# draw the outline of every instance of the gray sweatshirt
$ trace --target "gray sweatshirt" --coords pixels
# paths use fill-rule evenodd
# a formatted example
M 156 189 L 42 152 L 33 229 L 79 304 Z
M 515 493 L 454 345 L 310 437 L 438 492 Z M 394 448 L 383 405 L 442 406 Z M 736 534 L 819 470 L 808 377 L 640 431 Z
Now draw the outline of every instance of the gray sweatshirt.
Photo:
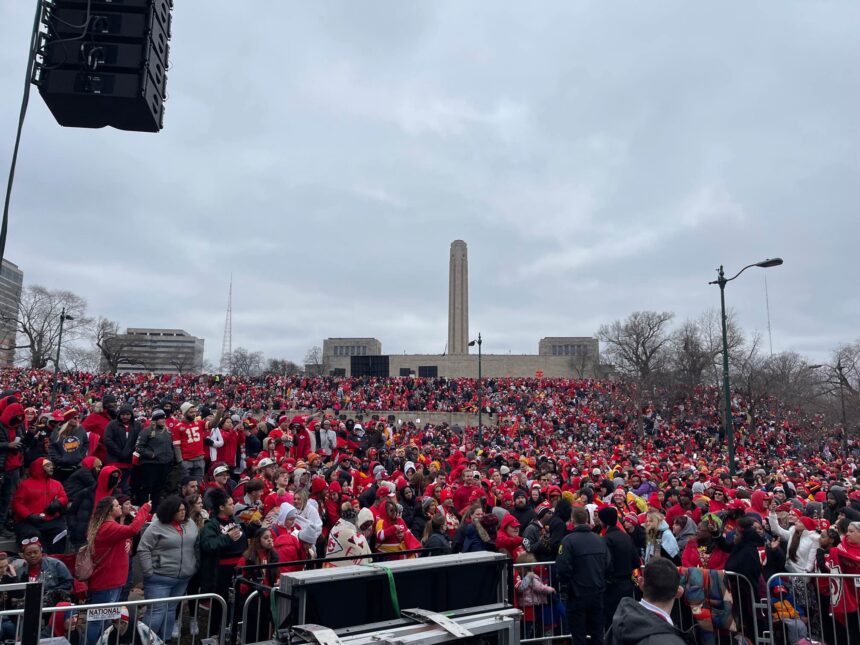
M 165 524 L 155 518 L 143 534 L 138 549 L 138 554 L 144 577 L 149 577 L 154 574 L 172 578 L 189 578 L 197 571 L 199 562 L 198 529 L 194 522 L 187 520 L 181 525 L 182 530 L 181 534 L 173 524 Z

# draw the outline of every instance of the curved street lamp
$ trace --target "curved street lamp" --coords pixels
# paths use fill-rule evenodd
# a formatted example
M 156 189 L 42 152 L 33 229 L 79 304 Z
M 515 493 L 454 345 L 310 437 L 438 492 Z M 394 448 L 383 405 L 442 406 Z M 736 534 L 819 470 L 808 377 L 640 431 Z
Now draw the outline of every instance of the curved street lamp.
M 708 283 L 715 284 L 720 287 L 723 354 L 723 381 L 725 412 L 724 427 L 728 442 L 729 473 L 732 478 L 735 474 L 735 458 L 734 431 L 731 412 L 731 403 L 729 376 L 727 327 L 727 321 L 724 292 L 726 284 L 740 276 L 744 271 L 751 267 L 768 268 L 775 267 L 783 264 L 783 260 L 777 257 L 750 264 L 744 267 L 731 278 L 726 278 L 723 265 L 719 266 L 717 280 Z
M 481 354 L 482 338 L 479 332 L 477 339 L 469 342 L 467 346 L 472 347 L 477 345 L 478 349 L 478 427 L 476 435 L 476 450 L 478 441 L 480 441 L 482 433 L 482 352 Z

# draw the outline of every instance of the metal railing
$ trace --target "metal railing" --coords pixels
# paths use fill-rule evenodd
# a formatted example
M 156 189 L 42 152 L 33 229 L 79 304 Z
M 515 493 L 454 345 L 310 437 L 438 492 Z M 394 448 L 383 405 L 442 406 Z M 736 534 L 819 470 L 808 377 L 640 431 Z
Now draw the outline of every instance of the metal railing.
M 772 643 L 792 645 L 803 638 L 833 645 L 860 645 L 860 576 L 847 574 L 821 573 L 780 573 L 772 576 L 767 582 L 768 594 L 767 598 L 768 628 Z
M 171 639 L 172 634 L 167 632 L 167 620 L 163 624 L 158 634 L 150 626 L 153 607 L 165 604 L 165 614 L 176 609 L 184 601 L 209 602 L 219 604 L 221 611 L 219 623 L 213 630 L 210 611 L 205 631 L 180 630 L 180 635 L 190 634 L 190 641 L 183 639 L 183 643 L 191 645 L 209 638 L 217 638 L 217 642 L 223 643 L 226 634 L 228 609 L 226 600 L 217 594 L 205 593 L 156 599 L 131 600 L 63 606 L 41 607 L 42 628 L 54 636 L 62 636 L 72 643 L 74 631 L 79 633 L 76 639 L 83 643 L 106 643 L 110 638 L 110 634 L 119 631 L 123 634 L 132 629 L 131 645 L 139 641 L 144 645 L 158 645 Z M 16 641 L 21 641 L 21 621 L 17 619 L 24 615 L 25 610 L 21 608 L 0 611 L 0 617 L 16 620 Z M 127 620 L 122 620 L 121 608 L 128 610 Z M 90 629 L 97 622 L 99 627 Z M 182 620 L 181 612 L 177 619 Z
M 523 618 L 520 624 L 520 642 L 546 642 L 571 638 L 567 623 L 566 610 L 559 593 L 555 561 L 530 563 L 514 564 L 513 589 L 508 593 L 515 607 L 523 611 Z

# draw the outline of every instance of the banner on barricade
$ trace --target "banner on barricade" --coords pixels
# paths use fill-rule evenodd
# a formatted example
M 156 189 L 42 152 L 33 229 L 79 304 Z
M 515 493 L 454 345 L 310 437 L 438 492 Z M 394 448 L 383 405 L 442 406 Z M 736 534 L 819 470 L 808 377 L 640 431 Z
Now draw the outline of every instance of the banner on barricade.
M 122 612 L 120 606 L 96 609 L 89 609 L 87 612 L 87 621 L 108 621 L 119 620 Z

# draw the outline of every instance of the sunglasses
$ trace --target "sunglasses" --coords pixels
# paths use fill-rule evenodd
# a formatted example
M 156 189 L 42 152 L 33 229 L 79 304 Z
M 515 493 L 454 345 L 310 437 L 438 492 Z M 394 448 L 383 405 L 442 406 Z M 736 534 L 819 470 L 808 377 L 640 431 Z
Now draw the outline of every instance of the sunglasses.
M 21 544 L 23 546 L 27 546 L 33 544 L 40 544 L 40 538 L 38 537 L 29 537 L 31 538 L 26 538 L 22 539 Z

